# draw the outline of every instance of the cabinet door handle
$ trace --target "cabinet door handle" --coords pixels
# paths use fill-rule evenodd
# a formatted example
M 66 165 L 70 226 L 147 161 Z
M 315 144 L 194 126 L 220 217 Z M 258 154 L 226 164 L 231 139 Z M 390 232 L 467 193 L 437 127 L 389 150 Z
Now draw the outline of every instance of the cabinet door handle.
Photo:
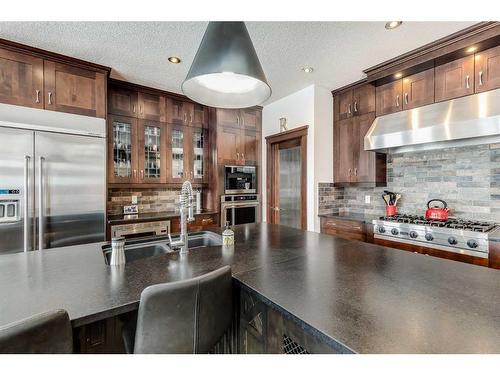
M 400 106 L 399 101 L 399 95 L 397 95 L 396 98 L 396 107 L 399 107 Z
M 184 123 L 187 123 L 187 115 L 184 111 Z
M 133 172 L 133 177 L 136 178 L 137 176 L 137 170 L 134 169 Z
M 135 113 L 136 111 L 136 107 L 134 103 L 132 106 L 132 112 Z
M 190 122 L 192 125 L 193 121 L 193 117 L 191 113 L 190 115 Z
M 482 86 L 483 84 L 483 72 L 481 71 L 479 71 L 479 85 Z
M 404 96 L 405 104 L 408 104 L 408 93 L 404 93 Z
M 351 104 L 348 104 L 348 114 L 351 114 L 352 113 L 351 108 Z
M 354 113 L 357 113 L 358 109 L 357 108 L 357 101 L 355 101 L 354 104 Z
M 141 170 L 141 179 L 144 179 L 144 170 Z
M 139 113 L 142 114 L 143 113 L 143 109 L 142 105 L 139 105 Z
M 239 127 L 240 123 L 240 119 L 238 115 L 237 117 L 237 124 Z
M 52 103 L 52 92 L 48 92 L 48 104 L 51 105 Z
M 469 89 L 470 87 L 470 76 L 468 75 L 466 75 L 466 88 Z
M 190 172 L 191 178 L 191 180 L 194 180 L 194 172 L 192 171 Z
M 237 160 L 239 160 L 239 153 L 235 154 L 237 155 Z
M 36 90 L 36 103 L 40 103 L 40 90 Z
M 354 168 L 354 175 L 357 176 L 357 168 Z
M 348 170 L 348 175 L 351 176 L 352 170 L 350 167 Z

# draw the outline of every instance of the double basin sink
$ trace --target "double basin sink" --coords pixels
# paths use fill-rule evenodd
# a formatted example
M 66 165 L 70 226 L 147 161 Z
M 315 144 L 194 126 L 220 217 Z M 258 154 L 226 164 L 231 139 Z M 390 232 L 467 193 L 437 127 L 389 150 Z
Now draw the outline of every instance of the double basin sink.
M 176 252 L 177 250 L 170 247 L 170 239 L 153 239 L 132 241 L 125 245 L 125 258 L 127 263 L 140 259 Z M 188 249 L 193 250 L 213 246 L 222 246 L 222 235 L 209 231 L 202 231 L 200 232 L 189 233 L 188 238 Z M 103 246 L 103 252 L 106 264 L 110 264 L 112 250 L 110 245 Z M 180 239 L 180 235 L 175 235 L 171 237 L 174 242 Z

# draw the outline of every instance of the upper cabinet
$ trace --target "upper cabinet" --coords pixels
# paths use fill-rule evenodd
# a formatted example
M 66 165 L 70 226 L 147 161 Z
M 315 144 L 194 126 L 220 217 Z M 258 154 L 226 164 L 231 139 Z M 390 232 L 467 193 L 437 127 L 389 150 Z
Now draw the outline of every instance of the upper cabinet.
M 460 59 L 452 61 L 446 64 L 440 65 L 435 68 L 435 101 L 437 102 L 451 99 L 467 95 L 474 93 L 474 54 Z
M 251 130 L 261 132 L 261 118 L 262 114 L 260 110 L 255 108 L 251 108 L 239 109 L 227 109 L 217 108 L 217 126 L 229 128 L 235 128 Z
M 166 98 L 164 95 L 147 93 L 143 92 L 138 92 L 138 118 L 145 119 L 155 121 L 166 122 Z
M 367 114 L 375 111 L 375 86 L 368 84 L 339 94 L 337 98 L 338 103 L 336 105 L 337 110 L 336 119 L 341 120 L 356 116 Z
M 3 49 L 0 49 L 0 102 L 10 104 L 38 108 L 44 108 L 43 91 L 43 59 L 30 56 L 26 54 L 18 53 Z
M 475 54 L 475 92 L 477 93 L 498 88 L 500 87 L 500 46 L 495 47 Z
M 110 114 L 128 116 L 133 117 L 137 117 L 137 112 L 138 92 L 132 89 L 110 86 L 108 89 L 108 111 Z
M 165 122 L 167 117 L 166 96 L 159 94 L 139 91 L 133 88 L 123 87 L 119 85 L 110 85 L 108 92 L 108 112 L 112 114 L 126 116 L 154 121 Z
M 208 128 L 208 108 L 200 104 L 174 98 L 167 98 L 167 122 L 171 124 Z
M 42 58 L 29 53 L 23 53 L 0 48 L 0 102 L 10 104 L 77 114 L 104 118 L 106 114 L 106 88 L 107 71 L 93 68 L 93 67 L 86 68 L 83 63 L 79 62 L 78 66 Z
M 434 68 L 403 78 L 402 82 L 403 98 L 403 110 L 410 109 L 430 104 L 434 102 Z
M 402 110 L 402 93 L 403 89 L 402 80 L 398 80 L 376 87 L 376 115 L 379 116 L 400 111 Z

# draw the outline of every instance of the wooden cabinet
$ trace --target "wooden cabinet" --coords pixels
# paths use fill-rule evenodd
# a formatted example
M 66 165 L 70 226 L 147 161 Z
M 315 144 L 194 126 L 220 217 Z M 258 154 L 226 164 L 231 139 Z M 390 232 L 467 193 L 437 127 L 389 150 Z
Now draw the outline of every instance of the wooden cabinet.
M 452 99 L 471 94 L 474 92 L 474 54 L 460 59 L 452 61 L 446 64 L 440 65 L 435 68 L 435 101 L 437 102 Z
M 219 227 L 219 214 L 195 214 L 194 221 L 188 223 L 188 231 L 192 232 L 193 231 L 200 231 L 205 230 L 216 227 Z M 180 218 L 176 217 L 171 219 L 171 233 L 180 233 Z
M 246 165 L 257 165 L 260 158 L 260 141 L 261 133 L 255 131 L 243 129 L 241 133 L 240 143 L 241 157 L 241 164 Z
M 320 229 L 321 233 L 332 235 L 351 240 L 366 241 L 366 234 L 365 225 L 363 221 L 351 220 L 334 218 L 324 217 L 320 217 Z
M 375 111 L 375 88 L 372 84 L 367 84 L 342 93 L 337 96 L 338 103 L 336 107 L 337 114 L 335 116 L 337 120 L 343 120 L 355 116 L 361 115 Z
M 169 98 L 167 100 L 167 122 L 173 124 L 208 128 L 208 108 L 200 104 L 182 100 L 183 99 Z
M 142 119 L 164 122 L 166 121 L 166 99 L 164 95 L 147 93 L 143 92 L 138 92 L 138 117 Z
M 189 127 L 188 132 L 188 142 L 191 142 L 187 149 L 188 171 L 187 177 L 194 183 L 204 183 L 208 182 L 209 148 L 208 130 L 200 127 Z
M 10 104 L 77 114 L 104 118 L 106 113 L 106 74 L 92 69 L 87 69 L 71 65 L 35 57 L 29 54 L 14 52 L 7 49 L 0 49 L 0 102 Z
M 108 111 L 110 114 L 127 116 L 132 117 L 137 117 L 137 113 L 138 91 L 125 88 L 118 87 L 110 86 L 108 92 Z
M 138 162 L 137 171 L 138 169 L 137 182 L 142 183 L 165 183 L 167 180 L 166 158 L 167 154 L 166 148 L 167 142 L 167 128 L 166 124 L 149 120 L 142 119 L 138 121 L 137 142 Z
M 398 80 L 376 87 L 376 116 L 381 116 L 387 114 L 396 112 L 401 111 L 403 107 L 402 102 L 402 97 L 403 87 L 402 80 Z
M 240 119 L 241 111 L 238 109 L 227 109 L 217 108 L 217 126 L 227 128 L 231 127 L 236 128 L 240 128 Z
M 137 137 L 138 129 L 137 119 L 123 116 L 111 115 L 108 118 L 108 183 L 136 183 L 138 176 L 137 172 L 138 166 Z
M 353 113 L 352 111 L 353 97 L 353 90 L 349 90 L 346 92 L 338 95 L 338 107 L 337 105 L 338 117 L 337 115 L 338 120 L 343 120 L 352 117 Z
M 44 108 L 43 75 L 43 59 L 34 57 L 27 54 L 13 52 L 5 49 L 0 49 L 0 102 L 3 103 L 38 108 Z
M 475 54 L 475 92 L 477 93 L 500 88 L 500 46 L 495 47 Z
M 46 60 L 44 65 L 45 109 L 77 114 L 104 118 L 106 113 L 105 95 L 106 79 L 105 74 Z
M 241 127 L 247 130 L 259 132 L 261 131 L 261 111 L 253 108 L 247 108 L 240 111 Z
M 239 128 L 243 128 L 249 130 L 261 132 L 261 111 L 255 108 L 235 109 L 226 109 L 218 108 L 217 111 L 217 125 L 222 127 Z
M 411 109 L 429 104 L 434 103 L 434 68 L 432 68 L 416 74 L 403 78 L 402 82 L 403 94 L 403 110 Z
M 192 102 L 190 111 L 193 115 L 190 115 L 190 120 L 191 118 L 189 125 L 195 127 L 197 127 L 208 128 L 209 122 L 208 117 L 209 119 L 208 112 L 208 107 L 205 106 L 197 103 L 193 103 Z
M 352 182 L 352 172 L 354 161 L 354 138 L 353 119 L 346 119 L 340 121 L 335 124 L 334 135 L 335 140 L 334 145 L 334 175 L 335 183 L 347 183 Z
M 217 147 L 218 163 L 224 165 L 233 165 L 240 163 L 241 131 L 241 129 L 233 127 L 219 127 L 217 130 Z

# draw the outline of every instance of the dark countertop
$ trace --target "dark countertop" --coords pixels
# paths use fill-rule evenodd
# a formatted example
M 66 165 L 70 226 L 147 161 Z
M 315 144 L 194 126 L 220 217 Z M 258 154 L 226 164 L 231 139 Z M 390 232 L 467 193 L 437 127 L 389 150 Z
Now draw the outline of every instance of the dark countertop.
M 109 224 L 115 225 L 120 224 L 135 223 L 147 221 L 152 221 L 165 220 L 179 217 L 180 213 L 177 211 L 171 211 L 167 212 L 160 212 L 142 213 L 135 215 L 108 215 L 107 220 Z M 200 212 L 194 212 L 195 216 L 199 215 L 208 214 L 215 214 L 219 212 L 212 210 L 203 210 Z
M 177 253 L 139 260 L 117 269 L 105 265 L 100 244 L 85 245 L 35 252 L 0 256 L 0 326 L 39 312 L 57 308 L 66 308 L 75 326 L 136 309 L 142 290 L 149 285 L 193 277 L 230 263 L 236 279 L 275 305 L 349 350 L 362 353 L 439 353 L 500 352 L 500 271 L 492 269 L 390 249 L 375 245 L 269 224 L 250 224 L 235 227 L 236 243 L 234 249 L 216 247 L 193 250 L 183 258 Z
M 357 213 L 328 213 L 326 214 L 319 214 L 318 216 L 320 217 L 337 219 L 342 220 L 358 221 L 366 223 L 370 223 L 373 221 L 371 220 L 379 219 L 381 215 L 368 215 Z

